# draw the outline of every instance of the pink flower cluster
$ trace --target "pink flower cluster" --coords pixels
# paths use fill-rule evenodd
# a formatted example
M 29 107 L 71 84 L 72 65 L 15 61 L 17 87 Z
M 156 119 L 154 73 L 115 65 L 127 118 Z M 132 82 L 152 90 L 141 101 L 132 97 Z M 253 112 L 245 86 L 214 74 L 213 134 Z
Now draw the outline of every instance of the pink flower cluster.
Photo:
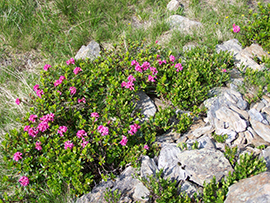
M 135 125 L 130 125 L 130 130 L 127 132 L 132 135 L 136 134 L 138 129 L 142 127 L 137 124 L 133 124 Z
M 67 141 L 64 143 L 64 147 L 66 151 L 69 147 L 71 150 L 74 146 L 74 145 L 71 141 Z
M 20 99 L 18 97 L 15 102 L 18 106 L 20 103 Z
M 222 69 L 221 72 L 227 72 L 227 70 L 226 69 Z
M 122 136 L 122 139 L 119 143 L 123 146 L 125 146 L 126 145 L 128 140 L 126 136 Z
M 109 132 L 107 127 L 106 127 L 102 125 L 98 126 L 98 132 L 101 133 L 102 136 L 108 135 Z
M 82 103 L 80 102 L 86 103 L 86 99 L 83 97 L 82 99 L 78 99 L 78 103 Z
M 54 84 L 55 87 L 59 85 L 63 82 L 64 79 L 66 79 L 65 76 L 60 76 L 58 81 L 57 79 L 56 82 Z
M 44 65 L 44 70 L 47 71 L 48 71 L 49 68 L 51 68 L 51 65 L 47 64 Z
M 65 136 L 62 134 L 66 132 L 67 132 L 67 127 L 65 126 L 60 126 L 57 132 L 59 134 L 60 134 L 61 137 Z
M 29 184 L 29 180 L 26 176 L 22 176 L 19 180 L 20 184 L 23 186 L 27 186 Z
M 76 67 L 73 71 L 75 75 L 76 75 L 81 71 L 83 70 L 79 67 Z
M 38 151 L 42 150 L 41 144 L 42 143 L 38 141 L 38 142 L 35 143 L 35 147 Z
M 74 95 L 76 92 L 76 88 L 75 87 L 71 87 L 69 88 L 71 95 Z
M 178 64 L 175 64 L 175 67 L 177 72 L 182 71 L 183 68 L 181 64 L 180 63 L 176 63 Z
M 240 27 L 235 25 L 234 23 L 233 25 L 233 32 L 235 33 L 239 33 L 240 31 Z
M 165 60 L 158 59 L 159 66 L 160 65 L 164 64 L 162 63 L 167 64 L 167 61 Z
M 91 117 L 95 118 L 94 122 L 95 121 L 96 122 L 98 120 L 99 116 L 100 115 L 96 112 L 92 112 L 94 113 L 91 113 Z
M 67 65 L 74 64 L 75 64 L 75 62 L 73 58 L 70 58 L 67 62 L 66 60 Z
M 24 131 L 28 131 L 29 136 L 36 137 L 39 131 L 40 132 L 45 132 L 49 127 L 48 122 L 53 121 L 54 121 L 54 114 L 52 113 L 45 115 L 39 119 L 42 121 L 38 124 L 37 128 L 32 127 L 28 125 L 24 127 Z M 31 116 L 30 114 L 29 121 L 30 121 L 34 123 L 35 122 L 36 122 L 37 115 L 32 114 Z
M 124 87 L 131 90 L 134 90 L 134 83 L 132 82 L 136 81 L 135 77 L 131 75 L 129 75 L 128 78 L 128 82 L 123 81 L 121 84 L 122 89 Z
M 86 146 L 89 142 L 85 140 L 85 137 L 87 137 L 87 133 L 83 130 L 79 130 L 76 135 L 78 135 L 76 136 L 82 140 L 82 141 L 81 145 L 84 149 Z
M 169 58 L 170 60 L 170 61 L 174 63 L 175 59 L 176 58 L 172 55 L 171 54 Z
M 30 121 L 34 123 L 36 120 L 35 120 L 37 117 L 37 115 L 32 114 L 31 116 L 30 114 L 29 121 Z
M 37 95 L 37 96 L 41 98 L 41 94 L 42 96 L 44 94 L 43 90 L 39 89 L 39 85 L 37 83 L 33 88 Z
M 20 161 L 18 160 L 22 159 L 22 153 L 20 152 L 16 152 L 13 157 L 14 162 L 15 161 Z

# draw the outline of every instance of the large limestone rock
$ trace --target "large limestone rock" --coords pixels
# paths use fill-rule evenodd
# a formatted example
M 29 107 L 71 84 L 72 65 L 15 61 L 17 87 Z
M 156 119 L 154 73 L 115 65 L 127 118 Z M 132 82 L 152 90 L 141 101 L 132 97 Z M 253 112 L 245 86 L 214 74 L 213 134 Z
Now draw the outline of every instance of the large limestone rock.
M 94 41 L 92 41 L 86 46 L 83 45 L 77 53 L 75 57 L 76 60 L 80 59 L 84 59 L 89 58 L 90 60 L 94 60 L 96 58 L 100 56 L 100 47 L 98 43 Z
M 229 187 L 229 191 L 226 198 L 225 203 L 269 203 L 270 201 L 270 172 L 265 172 L 258 175 L 254 176 L 253 177 L 241 180 L 237 183 Z
M 178 156 L 178 160 L 180 164 L 185 166 L 185 170 L 190 176 L 190 180 L 202 186 L 204 182 L 209 183 L 213 177 L 214 176 L 216 177 L 217 181 L 221 180 L 223 176 L 227 176 L 229 171 L 233 172 L 233 169 L 228 160 L 225 158 L 223 153 L 217 150 L 213 149 L 202 148 L 204 149 L 194 150 L 189 150 L 181 152 Z

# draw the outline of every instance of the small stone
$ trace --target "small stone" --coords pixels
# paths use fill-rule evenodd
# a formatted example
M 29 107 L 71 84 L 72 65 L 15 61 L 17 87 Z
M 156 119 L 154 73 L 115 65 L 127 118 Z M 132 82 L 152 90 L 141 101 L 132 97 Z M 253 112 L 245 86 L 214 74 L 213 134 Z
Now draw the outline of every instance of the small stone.
M 251 119 L 251 125 L 254 130 L 259 136 L 265 140 L 265 141 L 270 142 L 270 126 L 268 125 L 266 125 L 262 123 L 255 120 Z
M 249 110 L 248 113 L 250 117 L 251 120 L 256 120 L 254 121 L 262 122 L 264 119 L 262 115 L 259 113 L 261 112 L 259 112 L 254 108 L 253 108 Z
M 171 0 L 167 5 L 167 10 L 171 11 L 175 11 L 179 8 L 180 4 L 178 0 Z
M 76 60 L 80 59 L 84 59 L 89 58 L 90 60 L 94 60 L 96 58 L 100 56 L 100 47 L 98 43 L 94 41 L 92 41 L 86 46 L 83 45 L 77 53 L 75 57 Z
M 153 176 L 151 175 L 155 176 L 156 171 L 158 171 L 158 168 L 153 159 L 152 159 L 148 156 L 144 156 L 142 157 L 141 172 L 141 177 L 147 178 L 147 176 Z
M 242 50 L 242 48 L 238 40 L 237 39 L 233 39 L 228 41 L 227 41 L 220 45 L 216 45 L 216 52 L 219 53 L 221 51 L 227 51 L 231 52 L 235 55 L 236 54 Z
M 213 140 L 212 140 L 207 136 L 202 136 L 204 137 L 200 137 L 198 140 L 199 145 L 198 146 L 199 149 L 204 148 L 211 148 L 215 149 L 215 145 Z
M 262 114 L 263 113 L 265 113 L 269 115 L 270 117 L 270 106 L 268 106 L 261 109 Z
M 135 187 L 134 192 L 132 196 L 135 201 L 138 201 L 144 203 L 149 202 L 149 197 L 150 191 L 145 187 L 143 183 L 139 182 Z
M 263 157 L 266 162 L 266 166 L 268 171 L 270 171 L 270 147 L 265 148 L 267 149 L 262 150 L 260 157 Z
M 242 145 L 246 143 L 247 141 L 245 137 L 245 134 L 243 132 L 239 132 L 241 133 L 238 133 L 238 136 L 236 140 L 234 140 L 233 145 L 241 146 Z
M 202 26 L 203 25 L 199 22 L 194 21 L 190 20 L 189 19 L 179 15 L 173 15 L 169 17 L 167 21 L 170 26 L 171 29 L 177 29 L 181 31 L 190 31 L 195 28 Z
M 247 111 L 243 110 L 242 110 L 238 108 L 234 105 L 230 105 L 229 108 L 237 113 L 243 118 L 246 120 L 250 119 L 249 118 L 249 115 Z
M 255 109 L 259 112 L 261 111 L 264 106 L 265 108 L 265 104 L 263 102 L 259 102 L 257 103 L 252 107 Z

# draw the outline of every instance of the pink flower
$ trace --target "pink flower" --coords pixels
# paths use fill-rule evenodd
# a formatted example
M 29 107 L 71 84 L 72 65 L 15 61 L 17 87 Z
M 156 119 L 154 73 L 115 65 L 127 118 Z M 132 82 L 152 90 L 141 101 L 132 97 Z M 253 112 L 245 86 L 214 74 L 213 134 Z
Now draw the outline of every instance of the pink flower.
M 81 145 L 84 149 L 89 142 L 84 140 L 81 144 Z
M 28 125 L 24 127 L 24 131 L 28 131 L 30 128 L 30 126 Z
M 61 96 L 62 92 L 58 90 L 57 92 L 58 92 Z
M 227 72 L 227 70 L 225 69 L 220 70 L 223 72 Z
M 76 75 L 81 71 L 83 70 L 79 67 L 76 67 L 73 71 L 75 75 Z
M 123 146 L 125 146 L 126 145 L 128 140 L 126 136 L 122 136 L 122 139 L 119 143 Z
M 29 180 L 26 176 L 22 176 L 19 180 L 20 184 L 23 186 L 27 186 L 29 184 Z
M 61 84 L 65 78 L 66 80 L 65 76 L 60 76 L 59 79 L 60 82 L 61 80 Z
M 75 87 L 71 87 L 69 88 L 71 95 L 74 95 L 76 92 L 76 88 Z
M 158 72 L 156 68 L 154 67 L 150 67 L 150 71 L 152 72 L 152 75 L 156 75 Z
M 30 114 L 29 121 L 34 122 L 35 122 L 35 120 L 37 117 L 37 115 L 32 114 L 31 116 Z
M 131 63 L 131 66 L 136 65 L 139 63 L 135 60 L 134 59 Z
M 155 77 L 154 77 L 150 75 L 148 75 L 148 81 L 151 82 L 155 82 Z
M 175 57 L 172 55 L 171 54 L 169 58 L 171 62 L 174 62 L 175 61 Z
M 33 137 L 33 138 L 37 136 L 38 132 L 38 130 L 33 128 L 30 128 L 28 131 L 29 136 Z
M 129 79 L 127 80 L 131 82 L 136 81 L 135 77 L 131 75 L 129 75 L 127 79 Z
M 37 83 L 33 88 L 35 92 L 39 89 L 39 85 Z
M 235 33 L 239 33 L 240 31 L 240 27 L 235 25 L 234 23 L 233 25 L 233 32 Z
M 135 67 L 135 70 L 141 73 L 142 73 L 142 70 L 140 65 L 138 63 Z
M 160 56 L 161 55 L 157 55 L 157 60 Z
M 178 73 L 180 69 L 181 72 L 183 68 L 181 64 L 179 63 L 177 64 L 175 64 L 175 68 L 177 68 L 176 72 L 177 71 Z
M 124 80 L 121 84 L 121 87 L 124 87 L 131 90 L 134 90 L 134 86 L 133 82 L 129 81 L 126 83 Z
M 101 133 L 102 136 L 108 135 L 108 128 L 104 126 L 100 125 L 99 127 L 98 125 L 98 132 Z
M 149 150 L 149 149 L 148 145 L 144 145 L 144 149 Z
M 74 146 L 72 142 L 71 141 L 67 141 L 63 144 L 66 145 L 64 147 L 66 151 L 67 149 L 68 148 L 72 149 Z
M 128 132 L 129 134 L 134 135 L 137 131 L 140 127 L 141 128 L 142 127 L 137 124 L 133 124 L 135 125 L 130 125 L 130 130 Z
M 63 133 L 67 132 L 67 127 L 65 126 L 60 126 L 57 132 L 59 134 L 61 135 L 59 136 L 63 136 Z
M 39 122 L 38 129 L 41 133 L 42 132 L 46 131 L 49 127 L 48 122 L 44 121 L 43 120 L 40 124 Z
M 22 153 L 20 152 L 16 152 L 13 157 L 14 162 L 15 161 L 20 161 L 18 160 L 22 159 Z
M 35 143 L 35 149 L 39 150 L 38 151 L 42 150 L 41 144 L 42 143 L 38 141 L 38 142 Z
M 45 122 L 54 121 L 54 114 L 52 113 L 44 115 L 42 118 L 39 119 L 42 121 L 47 121 Z
M 87 134 L 84 130 L 79 130 L 76 135 L 77 135 L 78 138 L 84 138 L 82 137 L 87 136 Z
M 84 97 L 82 99 L 78 99 L 78 103 L 82 103 L 80 102 L 86 103 L 86 101 Z
M 75 62 L 73 58 L 70 58 L 67 62 L 66 60 L 67 65 L 71 64 L 75 64 Z
M 145 72 L 150 66 L 150 63 L 146 61 L 142 64 L 141 68 L 142 67 Z
M 91 117 L 94 117 L 95 119 L 95 123 L 99 117 L 99 114 L 97 112 L 93 112 L 92 114 L 91 112 Z
M 158 41 L 158 40 L 156 40 L 155 42 L 157 45 Z
M 42 96 L 44 94 L 43 90 L 38 89 L 36 92 L 37 96 L 41 98 L 41 94 Z
M 44 70 L 47 71 L 48 71 L 49 68 L 51 68 L 51 65 L 47 64 L 44 65 Z
M 20 103 L 20 99 L 18 97 L 15 102 L 18 106 Z

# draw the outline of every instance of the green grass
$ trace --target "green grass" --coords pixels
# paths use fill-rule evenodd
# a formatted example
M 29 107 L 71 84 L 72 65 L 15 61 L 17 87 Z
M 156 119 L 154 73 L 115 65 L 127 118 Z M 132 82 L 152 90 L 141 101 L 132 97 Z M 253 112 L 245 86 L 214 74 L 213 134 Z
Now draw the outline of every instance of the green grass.
M 217 44 L 236 37 L 231 31 L 233 23 L 238 24 L 246 21 L 250 7 L 247 0 L 236 0 L 234 4 L 216 0 L 210 1 L 190 0 L 185 7 L 173 12 L 166 11 L 166 6 L 169 0 L 156 1 L 152 0 L 121 0 L 117 1 L 107 0 L 80 0 L 76 1 L 68 0 L 0 0 L 0 96 L 0 131 L 2 135 L 18 125 L 17 119 L 22 117 L 28 110 L 29 106 L 24 108 L 15 104 L 15 99 L 19 97 L 31 100 L 32 87 L 39 82 L 39 72 L 45 63 L 55 64 L 60 63 L 74 56 L 82 45 L 86 45 L 89 41 L 94 40 L 102 44 L 107 43 L 111 44 L 130 39 L 140 41 L 144 39 L 149 43 L 154 43 L 165 33 L 169 31 L 172 35 L 168 42 L 161 45 L 172 50 L 175 55 L 182 51 L 184 45 L 191 44 L 213 47 Z M 192 20 L 201 22 L 203 27 L 187 34 L 181 31 L 170 31 L 166 19 L 172 14 L 181 14 Z M 8 171 L 4 161 L 0 158 L 0 176 L 11 175 L 13 171 Z M 48 190 L 43 198 L 45 202 L 51 202 L 56 198 Z M 0 191 L 12 192 L 11 188 L 0 182 Z M 35 64 L 32 68 L 25 65 L 30 58 Z M 134 27 L 134 18 L 141 27 Z M 255 85 L 259 84 L 254 77 Z M 64 203 L 66 197 L 62 197 Z M 8 60 L 10 65 L 5 64 Z

